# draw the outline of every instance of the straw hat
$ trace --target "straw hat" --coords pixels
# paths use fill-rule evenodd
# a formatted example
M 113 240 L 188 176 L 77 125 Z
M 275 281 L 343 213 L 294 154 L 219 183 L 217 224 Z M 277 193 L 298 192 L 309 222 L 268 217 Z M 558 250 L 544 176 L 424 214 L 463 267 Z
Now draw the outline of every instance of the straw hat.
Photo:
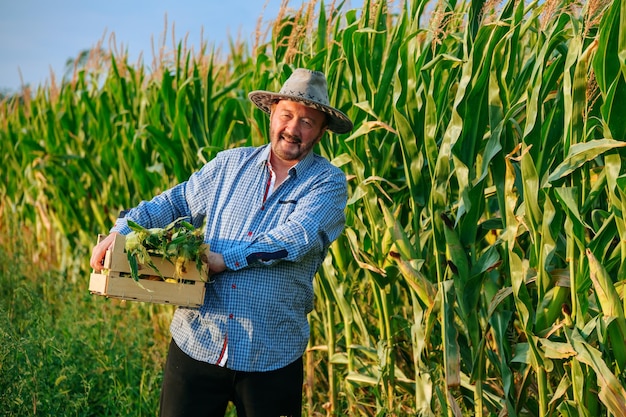
M 316 109 L 325 113 L 329 116 L 329 122 L 328 129 L 336 133 L 347 133 L 351 131 L 353 127 L 353 123 L 343 112 L 330 106 L 329 101 L 327 87 L 327 82 L 324 74 L 320 72 L 300 68 L 295 70 L 283 85 L 278 93 L 257 90 L 249 93 L 248 98 L 259 108 L 269 114 L 272 103 L 284 99 L 299 102 L 309 107 Z

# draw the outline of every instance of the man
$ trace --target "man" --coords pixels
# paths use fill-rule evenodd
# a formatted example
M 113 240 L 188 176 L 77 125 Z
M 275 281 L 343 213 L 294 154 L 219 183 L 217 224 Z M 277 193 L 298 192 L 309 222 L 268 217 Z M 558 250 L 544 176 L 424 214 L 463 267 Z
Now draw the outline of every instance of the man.
M 312 151 L 327 129 L 336 133 L 348 133 L 354 125 L 345 114 L 329 105 L 326 79 L 323 73 L 297 68 L 278 92 L 254 91 L 249 94 L 250 101 L 270 116 L 270 144 L 255 148 L 242 148 L 223 151 L 186 181 L 128 211 L 125 218 L 118 219 L 109 236 L 93 249 L 90 265 L 97 270 L 101 269 L 101 262 L 116 233 L 128 234 L 127 218 L 147 227 L 161 227 L 182 216 L 187 216 L 197 228 L 206 220 L 205 241 L 211 245 L 208 257 L 212 282 L 208 283 L 204 305 L 198 309 L 177 308 L 171 324 L 172 339 L 165 367 L 161 399 L 161 416 L 223 416 L 229 402 L 234 402 L 239 416 L 300 416 L 302 406 L 303 356 L 309 337 L 307 315 L 313 308 L 313 279 L 331 244 L 344 229 L 347 194 L 345 175 L 328 161 Z

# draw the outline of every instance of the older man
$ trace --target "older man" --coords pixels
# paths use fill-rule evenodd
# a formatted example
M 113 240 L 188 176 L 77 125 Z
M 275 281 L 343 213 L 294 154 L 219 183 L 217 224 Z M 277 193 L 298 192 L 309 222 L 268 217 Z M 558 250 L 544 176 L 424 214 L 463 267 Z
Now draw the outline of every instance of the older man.
M 91 266 L 98 271 L 105 253 L 116 233 L 128 234 L 127 218 L 146 227 L 161 227 L 180 217 L 186 216 L 198 227 L 206 221 L 205 241 L 210 244 L 209 261 L 212 279 L 208 284 L 204 304 L 199 309 L 177 308 L 171 326 L 172 339 L 165 368 L 161 399 L 161 416 L 223 416 L 229 402 L 234 403 L 239 416 L 300 416 L 302 406 L 303 356 L 309 337 L 308 313 L 313 309 L 313 279 L 331 244 L 344 229 L 347 192 L 345 175 L 328 161 L 311 151 L 327 130 L 342 134 L 349 132 L 354 125 L 345 114 L 329 105 L 326 77 L 320 72 L 297 68 L 278 92 L 254 91 L 248 96 L 256 106 L 270 115 L 270 136 L 268 145 L 227 150 L 220 153 L 186 181 L 128 211 L 125 218 L 118 219 L 109 236 L 92 250 Z

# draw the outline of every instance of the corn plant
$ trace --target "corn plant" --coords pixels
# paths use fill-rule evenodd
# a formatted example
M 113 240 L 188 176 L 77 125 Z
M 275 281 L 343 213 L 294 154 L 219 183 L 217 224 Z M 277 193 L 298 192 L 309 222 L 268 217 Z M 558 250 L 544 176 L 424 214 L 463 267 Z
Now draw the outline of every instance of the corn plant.
M 187 177 L 221 149 L 265 143 L 269 120 L 245 99 L 252 89 L 278 89 L 296 67 L 304 66 L 326 72 L 332 102 L 355 121 L 355 130 L 348 136 L 328 135 L 316 150 L 345 171 L 350 189 L 345 233 L 332 245 L 316 279 L 317 310 L 311 314 L 311 340 L 306 354 L 305 401 L 307 415 L 625 415 L 626 328 L 623 297 L 626 251 L 623 240 L 626 185 L 623 157 L 626 129 L 622 120 L 626 95 L 626 1 L 462 2 L 405 1 L 401 2 L 366 1 L 360 10 L 314 1 L 291 11 L 287 2 L 268 30 L 269 41 L 259 38 L 253 48 L 232 42 L 226 61 L 204 48 L 196 55 L 180 44 L 171 56 L 165 54 L 152 70 L 129 64 L 124 56 L 99 54 L 70 81 L 4 100 L 0 108 L 0 140 L 3 175 L 0 214 L 4 231 L 14 222 L 35 239 L 33 254 L 67 271 L 73 248 L 90 248 L 92 236 L 109 228 L 118 212 Z

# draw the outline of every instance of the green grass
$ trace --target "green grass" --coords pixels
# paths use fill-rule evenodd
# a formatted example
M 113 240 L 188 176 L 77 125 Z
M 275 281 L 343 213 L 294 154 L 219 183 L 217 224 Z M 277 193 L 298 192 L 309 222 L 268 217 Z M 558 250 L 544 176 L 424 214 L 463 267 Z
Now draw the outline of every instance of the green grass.
M 162 370 L 168 342 L 167 326 L 171 315 L 171 308 L 137 303 L 126 303 L 90 295 L 87 289 L 87 278 L 74 282 L 58 272 L 23 267 L 30 264 L 27 259 L 12 259 L 0 248 L 0 315 L 3 319 L 0 325 L 0 403 L 0 414 L 8 416 L 43 415 L 50 416 L 157 416 Z

